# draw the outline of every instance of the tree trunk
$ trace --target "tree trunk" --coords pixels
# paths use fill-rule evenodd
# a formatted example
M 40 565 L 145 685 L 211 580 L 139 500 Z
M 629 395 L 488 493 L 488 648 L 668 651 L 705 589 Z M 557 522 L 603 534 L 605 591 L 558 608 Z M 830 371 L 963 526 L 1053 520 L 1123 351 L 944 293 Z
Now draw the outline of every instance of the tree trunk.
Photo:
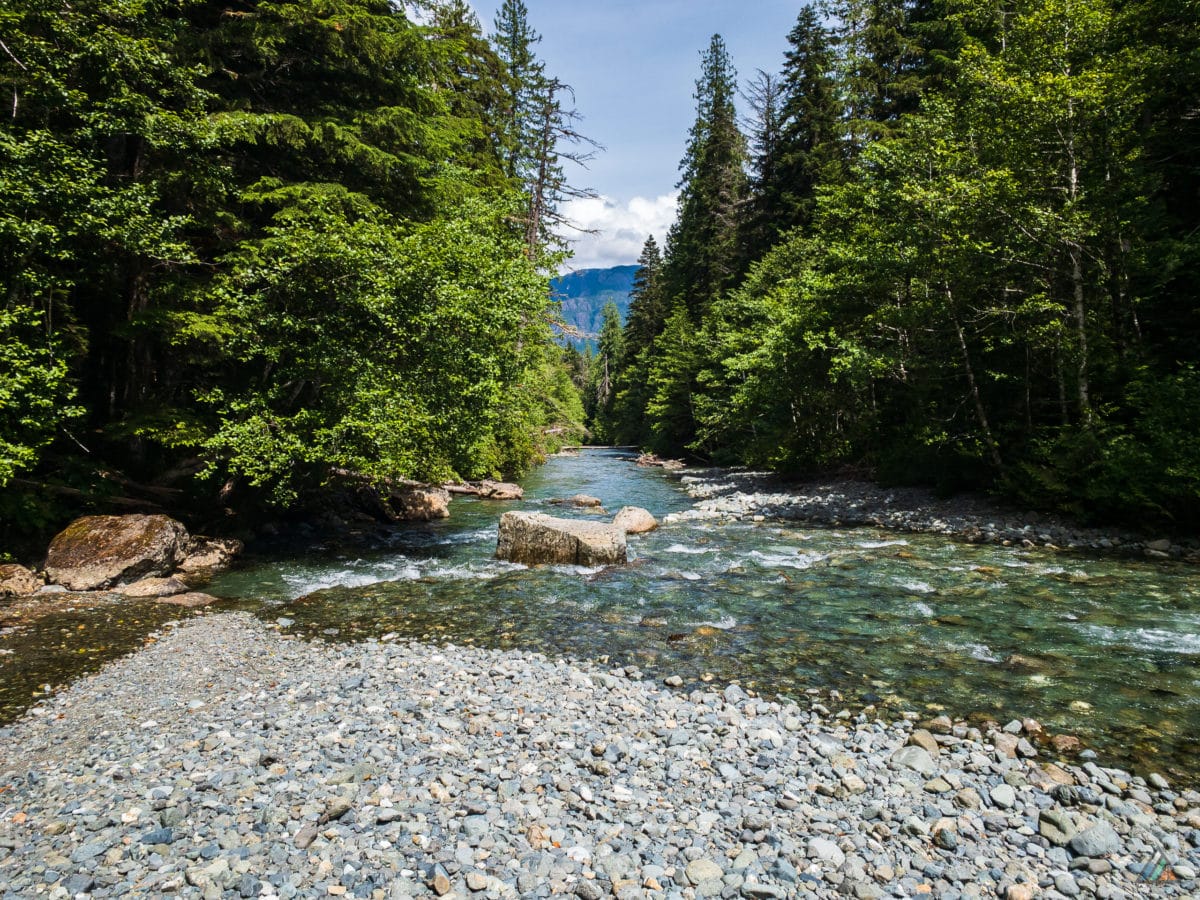
M 948 283 L 944 288 L 945 295 L 957 336 L 965 372 L 977 417 L 993 466 L 997 469 L 1003 469 L 1003 462 L 989 422 L 979 389 L 963 328 L 954 306 L 953 295 Z

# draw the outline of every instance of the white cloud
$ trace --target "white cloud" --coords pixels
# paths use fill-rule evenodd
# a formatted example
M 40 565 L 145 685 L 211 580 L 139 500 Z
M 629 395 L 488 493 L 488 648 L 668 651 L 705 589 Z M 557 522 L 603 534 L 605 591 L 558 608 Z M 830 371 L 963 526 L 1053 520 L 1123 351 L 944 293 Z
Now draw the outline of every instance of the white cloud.
M 566 264 L 567 269 L 603 268 L 635 263 L 648 236 L 653 234 L 661 246 L 665 241 L 666 234 L 676 215 L 678 192 L 653 198 L 635 197 L 623 204 L 608 197 L 571 200 L 564 204 L 561 211 L 576 227 L 598 232 L 594 234 L 579 234 L 573 238 L 574 255 Z

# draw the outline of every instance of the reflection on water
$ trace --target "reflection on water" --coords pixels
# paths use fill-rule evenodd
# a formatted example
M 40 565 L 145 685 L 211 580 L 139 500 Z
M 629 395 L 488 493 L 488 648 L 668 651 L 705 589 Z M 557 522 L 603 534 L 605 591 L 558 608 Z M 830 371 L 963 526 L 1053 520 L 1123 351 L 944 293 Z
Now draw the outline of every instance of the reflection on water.
M 1196 780 L 1200 772 L 1191 749 L 1200 719 L 1200 592 L 1194 568 L 1179 564 L 1066 557 L 1042 551 L 961 544 L 942 538 L 861 529 L 843 530 L 686 518 L 630 540 L 631 564 L 621 568 L 527 567 L 493 561 L 497 518 L 506 509 L 525 508 L 584 518 L 591 514 L 550 503 L 579 492 L 601 497 L 611 514 L 624 505 L 644 506 L 660 518 L 692 508 L 676 478 L 657 469 L 638 469 L 619 453 L 596 451 L 552 460 L 526 481 L 526 500 L 518 505 L 456 498 L 451 520 L 403 529 L 372 553 L 270 561 L 221 576 L 208 590 L 256 610 L 268 621 L 286 617 L 297 634 L 345 640 L 393 635 L 634 663 L 649 674 L 736 679 L 761 691 L 798 697 L 807 688 L 836 687 L 849 699 L 932 713 L 1040 718 L 1051 730 L 1077 734 L 1110 758 Z

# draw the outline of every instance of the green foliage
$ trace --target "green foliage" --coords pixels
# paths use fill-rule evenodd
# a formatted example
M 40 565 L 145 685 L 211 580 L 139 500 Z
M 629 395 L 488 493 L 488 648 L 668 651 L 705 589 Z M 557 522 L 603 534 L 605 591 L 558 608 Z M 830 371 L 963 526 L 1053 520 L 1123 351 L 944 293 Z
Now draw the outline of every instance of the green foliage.
M 42 451 L 53 439 L 60 426 L 78 416 L 82 410 L 70 404 L 74 393 L 67 379 L 67 361 L 56 356 L 53 338 L 48 339 L 40 312 L 21 307 L 11 309 L 0 308 L 0 487 L 4 487 L 14 475 L 35 465 Z
M 597 354 L 591 363 L 585 405 L 588 415 L 587 419 L 592 436 L 596 442 L 603 443 L 615 440 L 616 430 L 614 415 L 616 399 L 616 375 L 625 358 L 625 342 L 619 310 L 614 302 L 608 302 L 602 310 L 602 324 L 598 338 Z
M 666 450 L 791 471 L 864 464 L 886 480 L 997 488 L 1035 505 L 1069 510 L 1079 516 L 1196 527 L 1199 312 L 1193 265 L 1200 255 L 1194 197 L 1200 174 L 1196 151 L 1196 61 L 1200 56 L 1194 1 L 1148 0 L 1129 7 L 1106 0 L 1020 0 L 1000 5 L 982 0 L 849 0 L 825 5 L 825 21 L 806 9 L 792 33 L 778 100 L 767 102 L 768 77 L 754 82 L 756 169 L 739 251 L 751 263 L 738 278 L 713 278 L 713 263 L 727 258 L 728 234 L 703 166 L 711 102 L 729 65 L 711 48 L 698 92 L 701 110 L 684 165 L 684 193 L 659 288 L 678 305 L 664 326 L 632 309 L 618 384 L 617 420 L 636 440 Z M 763 210 L 772 210 L 777 232 L 763 227 Z
M 681 171 L 678 218 L 670 230 L 663 268 L 663 290 L 672 303 L 681 300 L 692 317 L 697 321 L 709 303 L 732 282 L 741 261 L 737 243 L 740 206 L 745 197 L 747 184 L 745 171 L 746 141 L 738 129 L 735 105 L 736 75 L 721 35 L 714 35 L 702 58 L 702 73 L 696 84 L 697 117 L 691 129 Z
M 531 245 L 514 221 L 529 217 L 531 185 L 511 174 L 511 97 L 544 88 L 545 74 L 535 60 L 519 72 L 484 38 L 475 17 L 461 0 L 433 3 L 424 26 L 387 0 L 222 4 L 198 0 L 137 0 L 120 3 L 14 0 L 0 9 L 0 92 L 13 101 L 0 123 L 0 484 L 19 471 L 49 481 L 65 470 L 86 495 L 104 467 L 148 481 L 199 454 L 211 479 L 248 488 L 241 499 L 286 503 L 344 468 L 375 478 L 504 475 L 520 472 L 563 435 L 578 435 L 583 423 L 578 398 L 550 338 L 547 281 L 529 259 L 554 264 L 549 227 L 539 227 Z M 82 470 L 71 459 L 81 446 L 62 427 L 78 417 L 89 455 Z M 12 515 L 38 528 L 32 506 L 5 502 Z
M 230 338 L 220 348 L 241 366 L 261 374 L 236 397 L 217 391 L 208 397 L 220 412 L 222 426 L 205 444 L 230 471 L 257 487 L 270 487 L 277 501 L 287 501 L 315 473 L 339 467 L 377 478 L 402 477 L 430 480 L 487 475 L 521 464 L 513 451 L 499 449 L 513 442 L 510 423 L 531 424 L 517 394 L 520 379 L 541 361 L 522 358 L 522 343 L 536 347 L 547 340 L 545 281 L 525 261 L 499 210 L 463 209 L 453 219 L 430 222 L 403 234 L 378 210 L 348 216 L 347 204 L 321 198 L 280 212 L 262 240 L 243 246 L 229 262 L 229 273 L 215 292 L 222 302 L 215 315 Z M 335 201 L 349 199 L 331 188 Z

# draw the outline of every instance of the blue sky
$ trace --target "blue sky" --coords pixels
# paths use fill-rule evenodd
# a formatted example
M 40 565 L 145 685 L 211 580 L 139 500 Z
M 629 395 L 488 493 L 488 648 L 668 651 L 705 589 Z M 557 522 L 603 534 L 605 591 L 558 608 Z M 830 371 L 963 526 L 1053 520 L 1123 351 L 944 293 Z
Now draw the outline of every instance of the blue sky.
M 608 148 L 591 163 L 589 171 L 572 173 L 576 181 L 598 191 L 603 200 L 574 202 L 568 212 L 583 225 L 602 229 L 601 235 L 579 239 L 570 268 L 600 267 L 634 262 L 648 232 L 661 241 L 673 216 L 678 167 L 695 111 L 692 95 L 702 52 L 714 32 L 723 34 L 743 85 L 758 69 L 779 70 L 787 36 L 804 1 L 796 0 L 526 0 L 530 24 L 543 36 L 538 51 L 551 74 L 574 86 L 578 109 L 583 115 L 582 131 Z M 490 33 L 498 0 L 471 0 L 486 31 Z

